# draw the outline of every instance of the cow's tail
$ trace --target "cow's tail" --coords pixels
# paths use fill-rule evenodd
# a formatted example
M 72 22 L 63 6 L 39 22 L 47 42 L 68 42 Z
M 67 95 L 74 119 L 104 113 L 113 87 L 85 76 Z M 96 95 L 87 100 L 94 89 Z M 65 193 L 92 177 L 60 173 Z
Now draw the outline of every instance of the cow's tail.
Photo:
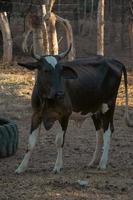
M 132 127 L 133 127 L 133 122 L 131 122 L 129 115 L 129 113 L 128 106 L 129 108 L 128 103 L 128 87 L 127 72 L 125 66 L 123 65 L 122 69 L 124 77 L 124 81 L 125 91 L 125 121 L 127 125 L 127 126 Z

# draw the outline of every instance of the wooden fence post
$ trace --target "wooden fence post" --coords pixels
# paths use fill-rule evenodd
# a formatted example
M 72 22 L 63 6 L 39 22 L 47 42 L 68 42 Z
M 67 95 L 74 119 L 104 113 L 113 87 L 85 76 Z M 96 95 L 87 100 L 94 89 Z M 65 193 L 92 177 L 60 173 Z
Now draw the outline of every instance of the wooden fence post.
M 105 4 L 104 0 L 99 0 L 98 8 L 97 19 L 97 54 L 100 55 L 104 55 L 104 2 Z
M 12 61 L 12 40 L 10 28 L 8 20 L 7 13 L 5 12 L 1 12 L 0 15 L 0 23 L 3 39 L 3 62 L 6 63 L 11 63 Z

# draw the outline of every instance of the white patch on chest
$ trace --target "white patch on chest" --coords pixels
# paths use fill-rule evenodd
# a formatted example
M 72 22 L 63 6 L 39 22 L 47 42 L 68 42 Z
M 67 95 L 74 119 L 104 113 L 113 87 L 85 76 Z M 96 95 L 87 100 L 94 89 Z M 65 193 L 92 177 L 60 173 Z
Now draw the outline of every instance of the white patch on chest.
M 45 59 L 54 69 L 57 63 L 57 61 L 55 57 L 51 56 L 47 56 L 46 58 L 45 56 Z

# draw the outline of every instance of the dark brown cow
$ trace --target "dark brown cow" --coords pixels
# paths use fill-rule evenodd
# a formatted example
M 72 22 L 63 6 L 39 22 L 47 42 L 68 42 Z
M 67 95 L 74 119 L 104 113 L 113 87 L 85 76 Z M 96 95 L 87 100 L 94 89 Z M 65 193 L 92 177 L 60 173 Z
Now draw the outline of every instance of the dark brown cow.
M 24 172 L 28 165 L 29 160 L 37 139 L 39 125 L 43 122 L 45 128 L 48 130 L 52 127 L 55 121 L 58 120 L 61 126 L 62 130 L 57 133 L 56 140 L 56 145 L 58 154 L 54 169 L 54 172 L 60 172 L 63 166 L 62 155 L 62 149 L 64 144 L 65 136 L 70 115 L 71 115 L 72 111 L 85 115 L 92 112 L 92 117 L 96 130 L 96 148 L 90 166 L 93 166 L 99 164 L 100 169 L 105 169 L 107 165 L 110 140 L 111 133 L 114 131 L 113 119 L 115 104 L 119 86 L 121 81 L 122 74 L 124 74 L 124 78 L 126 98 L 126 116 L 127 122 L 129 122 L 128 113 L 128 103 L 127 80 L 127 73 L 124 65 L 118 61 L 113 59 L 108 59 L 102 56 L 95 56 L 87 58 L 78 59 L 68 62 L 61 62 L 61 59 L 69 53 L 70 47 L 66 52 L 56 56 L 50 55 L 40 57 L 35 55 L 37 62 L 24 64 L 20 63 L 18 64 L 31 70 L 38 69 L 38 73 L 32 96 L 32 103 L 33 111 L 31 127 L 28 148 L 24 158 L 22 162 L 16 171 L 18 173 Z

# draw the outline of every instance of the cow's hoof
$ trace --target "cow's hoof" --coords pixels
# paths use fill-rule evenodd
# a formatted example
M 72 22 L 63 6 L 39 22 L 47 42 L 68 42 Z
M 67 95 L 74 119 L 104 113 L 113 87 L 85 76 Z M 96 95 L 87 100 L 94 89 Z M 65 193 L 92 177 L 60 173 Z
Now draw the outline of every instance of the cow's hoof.
M 89 163 L 88 167 L 91 168 L 96 168 L 98 164 L 97 162 L 93 162 L 93 161 Z
M 63 169 L 63 167 L 57 167 L 55 166 L 53 170 L 54 173 L 57 174 L 61 173 L 61 172 Z
M 106 170 L 107 167 L 105 163 L 104 162 L 100 162 L 98 168 L 98 169 L 102 170 Z
M 21 174 L 23 172 L 19 169 L 16 169 L 15 172 L 17 174 Z
M 26 168 L 18 167 L 15 171 L 16 174 L 20 174 L 25 172 L 26 170 Z

